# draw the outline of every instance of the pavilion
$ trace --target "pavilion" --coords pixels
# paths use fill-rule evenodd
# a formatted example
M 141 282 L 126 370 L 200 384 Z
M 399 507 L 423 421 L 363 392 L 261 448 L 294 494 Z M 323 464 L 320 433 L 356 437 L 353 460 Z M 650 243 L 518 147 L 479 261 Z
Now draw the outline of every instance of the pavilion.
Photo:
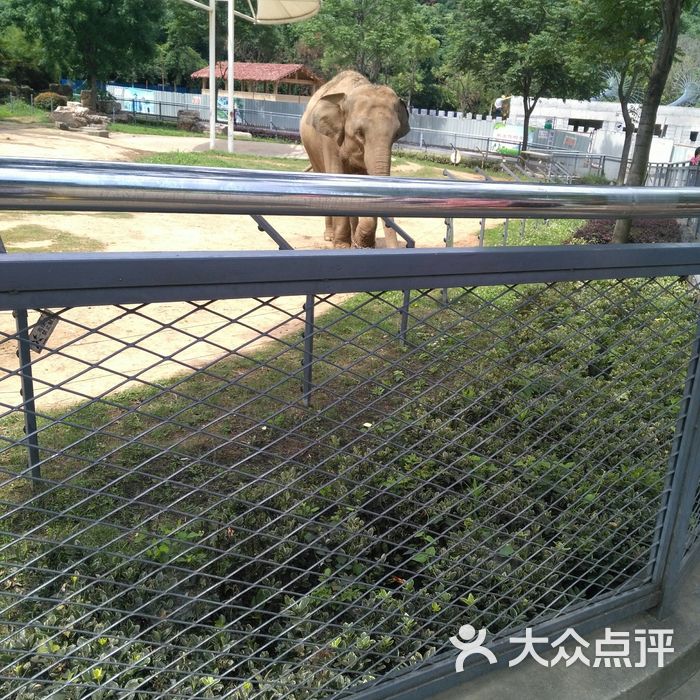
M 234 74 L 234 89 L 236 97 L 278 101 L 296 102 L 303 103 L 308 101 L 311 96 L 324 82 L 322 78 L 302 64 L 256 63 L 236 62 Z M 191 74 L 192 78 L 202 80 L 202 94 L 209 94 L 210 67 L 208 66 Z M 228 75 L 228 61 L 220 61 L 215 64 L 215 78 L 226 82 Z

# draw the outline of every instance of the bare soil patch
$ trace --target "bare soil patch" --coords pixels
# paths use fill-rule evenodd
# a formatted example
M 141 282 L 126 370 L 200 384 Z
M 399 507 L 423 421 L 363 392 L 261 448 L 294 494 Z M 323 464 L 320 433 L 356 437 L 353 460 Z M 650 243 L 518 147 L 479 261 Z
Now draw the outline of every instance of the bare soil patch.
M 35 369 L 40 410 L 89 397 L 94 397 L 130 384 L 124 378 L 138 374 L 140 379 L 151 382 L 174 374 L 178 368 L 200 366 L 253 339 L 248 324 L 266 332 L 282 323 L 287 330 L 300 328 L 298 317 L 304 299 L 291 297 L 280 302 L 280 307 L 257 309 L 257 302 L 242 299 L 218 303 L 217 312 L 232 319 L 250 313 L 245 322 L 217 330 L 217 342 L 204 341 L 209 350 L 204 351 L 189 338 L 181 350 L 177 344 L 183 333 L 205 333 L 197 327 L 197 314 L 188 314 L 186 304 L 171 304 L 148 308 L 153 319 L 186 318 L 181 329 L 170 333 L 154 332 L 154 322 L 139 314 L 125 314 L 121 309 L 95 307 L 66 311 L 66 321 L 59 323 Z M 56 250 L 57 240 L 65 241 L 65 250 L 103 250 L 107 252 L 237 250 L 274 250 L 278 248 L 248 216 L 202 215 L 0 212 L 0 237 L 4 232 L 10 243 L 12 229 L 21 225 L 41 227 L 42 234 L 35 241 L 25 240 L 9 250 L 28 253 L 40 249 Z M 49 128 L 24 126 L 0 122 L 0 157 L 22 157 L 79 160 L 131 161 L 144 152 L 208 150 L 208 138 L 134 135 L 115 133 L 106 138 Z M 10 407 L 21 404 L 15 342 L 3 339 L 14 332 L 14 320 L 9 312 L 0 312 L 0 406 Z M 323 238 L 323 220 L 319 217 L 272 217 L 268 220 L 296 249 L 330 248 Z M 444 219 L 397 218 L 397 223 L 414 238 L 418 247 L 443 247 L 446 229 Z M 299 145 L 236 141 L 237 151 L 268 156 L 305 157 Z M 475 246 L 480 222 L 476 220 L 455 220 L 455 246 Z M 110 326 L 110 333 L 97 336 L 85 332 L 86 327 Z M 176 360 L 158 361 L 159 356 L 170 355 L 174 349 L 180 354 Z M 124 342 L 134 342 L 141 337 L 138 348 L 124 349 Z

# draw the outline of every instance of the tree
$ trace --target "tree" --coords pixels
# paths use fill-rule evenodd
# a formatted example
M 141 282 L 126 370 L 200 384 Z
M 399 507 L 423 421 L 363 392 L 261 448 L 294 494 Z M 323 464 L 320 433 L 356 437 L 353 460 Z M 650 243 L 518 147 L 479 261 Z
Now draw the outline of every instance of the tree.
M 530 117 L 540 98 L 549 97 L 586 99 L 600 91 L 603 80 L 602 68 L 586 59 L 585 45 L 574 30 L 577 14 L 575 3 L 565 0 L 459 0 L 450 34 L 449 61 L 455 69 L 471 70 L 485 83 L 495 86 L 494 93 L 508 93 L 522 95 L 524 114 L 522 149 L 527 150 Z
M 626 179 L 626 185 L 641 186 L 644 182 L 655 125 L 657 112 L 676 51 L 681 22 L 681 14 L 685 0 L 662 0 L 660 5 L 661 21 L 661 32 L 657 43 L 652 67 L 643 103 L 631 166 Z M 621 219 L 616 222 L 613 238 L 613 243 L 627 243 L 630 237 L 631 219 Z
M 25 33 L 18 27 L 12 24 L 5 26 L 0 37 L 0 76 L 8 78 L 17 85 L 29 85 L 36 89 L 43 88 L 50 80 L 56 72 L 55 67 L 48 64 L 41 46 L 27 37 Z
M 402 55 L 397 72 L 392 77 L 389 82 L 398 94 L 403 95 L 410 110 L 415 95 L 424 89 L 430 70 L 429 62 L 437 53 L 440 45 L 438 39 L 425 31 L 430 27 L 432 15 L 431 10 L 424 6 L 418 6 L 413 14 L 406 21 L 406 37 L 399 50 Z
M 487 88 L 476 76 L 472 71 L 453 70 L 448 64 L 438 71 L 438 77 L 441 82 L 441 89 L 445 101 L 450 107 L 458 110 L 464 117 L 468 113 L 475 114 L 485 112 L 490 107 L 486 98 Z
M 158 43 L 152 61 L 143 67 L 137 76 L 154 80 L 162 84 L 169 83 L 179 85 L 189 81 L 191 73 L 205 66 L 208 61 L 204 58 L 208 50 L 208 14 L 179 0 L 166 0 L 164 8 L 163 24 L 161 35 L 164 40 Z M 219 31 L 217 36 L 222 36 L 223 32 Z
M 412 0 L 324 0 L 319 13 L 313 19 L 296 25 L 301 44 L 300 53 L 310 60 L 316 59 L 318 69 L 326 75 L 331 75 L 345 69 L 354 69 L 366 76 L 371 82 L 388 82 L 411 67 L 408 62 L 421 60 L 421 46 L 429 44 L 429 52 L 437 49 L 425 20 L 433 9 L 428 6 L 423 7 Z M 411 89 L 415 89 L 417 75 L 413 75 L 406 80 Z M 309 51 L 307 47 L 322 47 L 322 51 Z
M 677 57 L 669 75 L 663 97 L 663 104 L 671 103 L 685 95 L 692 100 L 694 96 L 697 102 L 700 85 L 700 46 L 699 37 L 688 34 L 683 34 L 679 37 Z M 687 103 L 681 106 L 689 106 Z
M 658 0 L 588 0 L 579 5 L 580 16 L 577 28 L 581 38 L 586 44 L 590 60 L 601 62 L 612 74 L 615 96 L 619 102 L 625 128 L 625 135 L 618 174 L 618 184 L 622 184 L 626 175 L 629 155 L 635 131 L 635 125 L 630 106 L 635 97 L 643 91 L 652 64 L 655 41 L 659 31 L 658 12 Z
M 163 18 L 163 0 L 51 0 L 14 0 L 16 5 L 23 9 L 24 24 L 28 32 L 40 39 L 48 55 L 64 70 L 87 77 L 95 108 L 97 81 L 107 79 L 119 73 L 127 73 L 147 62 L 154 54 Z

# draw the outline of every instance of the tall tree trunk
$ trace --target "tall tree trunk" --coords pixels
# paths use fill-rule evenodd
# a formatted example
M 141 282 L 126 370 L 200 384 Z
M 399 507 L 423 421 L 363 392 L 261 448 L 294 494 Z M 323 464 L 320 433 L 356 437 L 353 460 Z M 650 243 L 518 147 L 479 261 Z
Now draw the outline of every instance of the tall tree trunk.
M 530 118 L 535 106 L 536 101 L 530 106 L 528 97 L 524 94 L 523 99 L 524 114 L 523 129 L 521 152 L 526 151 L 528 147 Z
M 88 106 L 90 110 L 95 111 L 97 110 L 97 76 L 91 71 L 88 77 L 88 81 L 90 93 L 90 98 Z
M 634 124 L 629 109 L 629 99 L 634 90 L 638 76 L 638 71 L 635 70 L 626 90 L 624 86 L 626 78 L 626 71 L 623 70 L 620 74 L 618 89 L 618 97 L 625 127 L 625 134 L 619 169 L 616 184 L 620 185 L 624 184 L 626 175 L 632 141 L 634 136 Z
M 653 66 L 643 104 L 631 166 L 625 184 L 632 186 L 640 186 L 644 183 L 657 113 L 663 92 L 673 61 L 677 46 L 682 8 L 686 0 L 663 0 L 661 7 L 662 17 L 662 32 L 657 45 Z M 613 238 L 614 243 L 629 243 L 631 223 L 631 219 L 621 219 L 616 222 Z
M 625 180 L 631 147 L 632 142 L 634 135 L 634 125 L 626 105 L 623 108 L 623 118 L 625 125 L 625 135 L 619 168 L 616 183 L 618 185 L 623 185 Z

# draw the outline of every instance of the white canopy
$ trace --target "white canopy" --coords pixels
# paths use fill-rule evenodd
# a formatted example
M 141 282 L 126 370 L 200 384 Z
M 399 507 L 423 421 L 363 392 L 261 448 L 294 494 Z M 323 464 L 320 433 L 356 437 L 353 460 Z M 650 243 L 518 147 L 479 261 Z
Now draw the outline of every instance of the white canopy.
M 228 39 L 227 43 L 228 63 L 228 151 L 233 152 L 234 111 L 233 88 L 234 63 L 233 59 L 234 17 L 239 17 L 257 24 L 274 24 L 291 23 L 308 19 L 318 13 L 322 0 L 246 0 L 250 14 L 246 14 L 234 9 L 234 0 L 181 0 L 186 3 L 208 12 L 209 16 L 210 89 L 210 147 L 214 150 L 216 133 L 215 126 L 217 106 L 215 100 L 215 68 L 216 62 L 215 49 L 216 41 L 215 18 L 217 2 L 227 2 L 228 20 Z
M 268 24 L 291 23 L 307 19 L 315 15 L 320 9 L 321 0 L 247 0 L 249 14 L 235 10 L 235 15 L 258 24 Z M 207 4 L 207 0 L 182 0 L 182 1 L 206 11 L 210 11 L 211 7 Z
M 290 23 L 307 19 L 315 15 L 319 11 L 320 5 L 319 0 L 257 0 L 257 10 L 252 17 L 256 23 L 267 24 Z

